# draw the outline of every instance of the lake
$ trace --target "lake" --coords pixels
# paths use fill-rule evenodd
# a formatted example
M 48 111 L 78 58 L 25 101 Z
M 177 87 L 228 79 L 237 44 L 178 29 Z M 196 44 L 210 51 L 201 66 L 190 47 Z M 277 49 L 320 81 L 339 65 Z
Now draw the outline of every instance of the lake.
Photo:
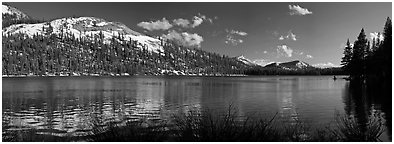
M 342 79 L 333 80 L 331 76 L 270 76 L 248 77 L 199 77 L 177 76 L 135 76 L 131 77 L 39 77 L 17 78 L 2 78 L 2 104 L 3 134 L 8 132 L 32 128 L 43 134 L 49 134 L 61 136 L 68 135 L 84 135 L 92 129 L 94 121 L 103 124 L 110 121 L 122 123 L 131 120 L 145 119 L 156 120 L 170 120 L 175 113 L 184 112 L 191 109 L 196 110 L 208 110 L 218 112 L 226 112 L 230 106 L 236 110 L 237 115 L 244 116 L 255 116 L 269 119 L 274 116 L 284 122 L 306 121 L 312 128 L 317 128 L 333 122 L 337 113 L 342 114 L 353 115 L 361 121 L 379 111 L 388 121 L 388 126 L 381 139 L 385 141 L 391 141 L 391 97 L 389 102 L 378 97 L 373 97 L 367 92 L 358 90 L 351 86 L 350 82 Z M 363 96 L 360 101 L 357 95 Z

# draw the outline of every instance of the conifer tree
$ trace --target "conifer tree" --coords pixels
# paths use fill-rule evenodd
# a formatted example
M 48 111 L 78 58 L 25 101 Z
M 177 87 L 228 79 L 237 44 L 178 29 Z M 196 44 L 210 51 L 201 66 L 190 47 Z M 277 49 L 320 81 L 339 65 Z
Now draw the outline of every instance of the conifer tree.
M 391 19 L 388 17 L 386 22 L 385 25 L 383 33 L 383 37 L 382 50 L 384 54 L 384 56 L 383 57 L 386 62 L 389 62 L 387 63 L 390 67 L 391 65 L 391 60 L 392 44 L 392 26 Z
M 348 38 L 345 49 L 344 50 L 344 54 L 343 52 L 344 56 L 342 58 L 341 65 L 342 65 L 344 70 L 347 71 L 349 70 L 351 61 L 352 60 L 353 50 L 351 45 L 350 44 L 349 40 Z
M 351 63 L 351 69 L 350 71 L 352 76 L 360 77 L 363 73 L 364 69 L 364 65 L 365 49 L 366 49 L 368 40 L 367 41 L 366 36 L 363 28 L 360 33 L 357 39 L 354 44 L 353 51 L 353 53 Z

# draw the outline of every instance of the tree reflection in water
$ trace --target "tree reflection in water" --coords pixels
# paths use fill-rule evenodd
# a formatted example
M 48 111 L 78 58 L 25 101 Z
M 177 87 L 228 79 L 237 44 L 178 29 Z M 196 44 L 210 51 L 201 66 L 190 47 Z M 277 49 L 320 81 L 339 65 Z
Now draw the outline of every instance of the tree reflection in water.
M 345 105 L 344 107 L 345 111 L 348 116 L 353 116 L 356 120 L 359 127 L 363 132 L 367 132 L 367 124 L 369 117 L 377 116 L 377 114 L 381 114 L 385 120 L 386 131 L 383 135 L 383 139 L 387 139 L 391 141 L 392 138 L 391 133 L 391 120 L 392 110 L 391 85 L 391 80 L 385 80 L 373 78 L 370 78 L 366 80 L 355 79 L 348 82 L 344 91 L 343 100 Z

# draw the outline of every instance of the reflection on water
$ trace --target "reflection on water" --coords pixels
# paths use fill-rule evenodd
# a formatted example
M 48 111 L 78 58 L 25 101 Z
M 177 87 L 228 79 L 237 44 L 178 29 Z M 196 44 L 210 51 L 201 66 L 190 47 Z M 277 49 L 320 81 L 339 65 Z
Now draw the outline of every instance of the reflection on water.
M 391 94 L 391 88 L 388 87 L 387 84 L 381 81 L 377 81 L 372 79 L 373 80 L 368 80 L 364 83 L 363 81 L 359 80 L 355 80 L 347 83 L 345 88 L 343 97 L 343 101 L 345 105 L 344 109 L 347 115 L 353 116 L 356 118 L 358 125 L 363 132 L 367 131 L 367 126 L 368 118 L 375 115 L 379 114 L 383 116 L 385 120 L 385 124 L 387 129 L 385 133 L 381 137 L 382 140 L 388 141 L 392 141 L 391 130 L 391 120 L 392 108 L 391 99 L 392 101 Z
M 386 100 L 370 99 L 366 95 L 369 91 L 358 91 L 356 86 L 344 80 L 332 80 L 330 76 L 278 76 L 256 77 L 177 77 L 124 77 L 120 78 L 106 77 L 22 78 L 3 78 L 2 104 L 3 132 L 33 128 L 44 134 L 63 135 L 84 135 L 92 129 L 94 122 L 104 126 L 109 121 L 122 124 L 128 121 L 134 121 L 139 119 L 162 120 L 171 120 L 173 114 L 180 112 L 186 112 L 190 109 L 199 110 L 211 110 L 219 112 L 226 112 L 230 104 L 235 107 L 239 116 L 255 115 L 270 119 L 276 112 L 282 120 L 289 123 L 299 120 L 308 120 L 313 128 L 333 120 L 335 111 L 356 116 L 361 124 L 365 121 L 365 117 L 378 110 L 384 114 L 391 128 L 391 111 L 385 110 L 392 107 L 383 104 Z M 388 134 L 391 141 L 391 129 Z M 356 98 L 359 94 L 363 99 Z
M 85 134 L 92 129 L 94 121 L 104 126 L 107 122 L 112 122 L 123 123 L 129 120 L 135 120 L 143 118 L 154 120 L 164 120 L 169 118 L 169 112 L 181 109 L 187 106 L 198 107 L 201 93 L 201 85 L 189 85 L 188 83 L 200 84 L 198 79 L 192 79 L 186 82 L 180 81 L 175 79 L 139 78 L 124 79 L 116 78 L 31 78 L 23 79 L 3 79 L 3 125 L 6 130 L 20 130 L 32 128 L 36 129 L 43 133 L 53 133 L 57 135 L 64 135 L 68 133 L 75 135 Z

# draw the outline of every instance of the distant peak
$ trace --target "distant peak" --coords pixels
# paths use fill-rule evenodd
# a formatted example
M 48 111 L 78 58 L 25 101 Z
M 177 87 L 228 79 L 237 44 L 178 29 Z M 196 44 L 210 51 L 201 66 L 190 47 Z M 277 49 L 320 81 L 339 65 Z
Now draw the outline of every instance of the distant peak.
M 2 14 L 5 15 L 3 14 L 16 15 L 17 17 L 17 19 L 25 19 L 30 17 L 21 11 L 13 7 L 3 4 L 2 5 Z
M 267 67 L 275 66 L 279 66 L 284 68 L 293 69 L 300 69 L 309 68 L 313 67 L 309 64 L 303 61 L 298 60 L 294 60 L 294 61 L 287 62 L 277 63 L 272 63 L 265 66 L 269 66 Z
M 259 65 L 250 60 L 245 57 L 243 56 L 245 55 L 241 55 L 235 58 L 237 59 L 237 60 L 241 62 L 242 62 L 247 65 L 252 66 Z
M 236 58 L 240 59 L 247 59 L 243 56 L 245 55 L 241 55 Z

